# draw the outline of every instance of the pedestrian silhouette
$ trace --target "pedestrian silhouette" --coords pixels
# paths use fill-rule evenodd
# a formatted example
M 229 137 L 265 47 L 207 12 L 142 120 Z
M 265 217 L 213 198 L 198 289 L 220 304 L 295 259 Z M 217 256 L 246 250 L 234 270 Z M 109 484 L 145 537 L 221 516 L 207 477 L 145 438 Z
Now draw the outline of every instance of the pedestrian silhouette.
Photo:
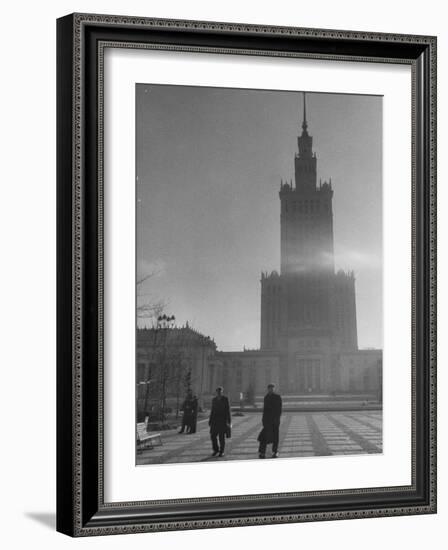
M 259 458 L 264 459 L 266 455 L 266 449 L 267 445 L 272 443 L 272 458 L 277 458 L 278 456 L 279 433 L 280 419 L 282 411 L 282 400 L 280 395 L 275 392 L 275 385 L 270 383 L 267 387 L 267 393 L 264 398 L 264 402 L 262 420 L 263 427 L 258 437 L 259 445 Z
M 223 395 L 223 388 L 219 386 L 216 390 L 216 395 L 212 401 L 211 411 L 209 421 L 211 441 L 212 441 L 212 456 L 219 455 L 221 458 L 224 454 L 226 433 L 230 437 L 231 422 L 231 418 L 229 401 L 227 397 Z

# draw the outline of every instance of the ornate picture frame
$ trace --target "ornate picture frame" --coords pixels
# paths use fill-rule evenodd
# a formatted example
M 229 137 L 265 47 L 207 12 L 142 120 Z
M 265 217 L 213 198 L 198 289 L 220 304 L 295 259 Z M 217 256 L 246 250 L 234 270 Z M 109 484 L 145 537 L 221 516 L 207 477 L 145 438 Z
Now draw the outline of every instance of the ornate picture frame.
M 58 296 L 57 317 L 57 530 L 71 536 L 82 536 L 342 519 L 436 513 L 436 37 L 193 21 L 168 20 L 105 15 L 73 14 L 57 20 L 57 290 Z M 111 47 L 130 50 L 143 49 L 283 58 L 409 65 L 412 73 L 412 159 L 412 213 L 412 355 L 409 359 L 412 378 L 412 420 L 411 485 L 237 495 L 153 500 L 149 491 L 146 500 L 107 502 L 104 496 L 104 230 L 104 52 Z

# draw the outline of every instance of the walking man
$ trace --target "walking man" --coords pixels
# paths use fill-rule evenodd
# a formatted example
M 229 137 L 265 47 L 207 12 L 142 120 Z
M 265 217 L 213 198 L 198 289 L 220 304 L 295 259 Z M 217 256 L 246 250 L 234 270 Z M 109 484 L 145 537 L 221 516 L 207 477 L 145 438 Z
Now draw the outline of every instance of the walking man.
M 196 395 L 192 396 L 191 414 L 189 428 L 188 433 L 192 434 L 196 432 L 197 426 L 198 404 L 198 399 Z
M 182 405 L 181 409 L 183 412 L 181 430 L 177 433 L 182 433 L 186 430 L 187 434 L 190 430 L 191 422 L 192 422 L 192 418 L 194 414 L 194 408 L 193 395 L 191 390 L 188 390 L 186 397 Z
M 219 454 L 220 457 L 224 456 L 225 442 L 226 433 L 229 433 L 231 424 L 231 418 L 229 401 L 227 397 L 223 395 L 223 388 L 219 386 L 216 390 L 216 395 L 212 401 L 211 411 L 209 421 L 211 441 L 212 441 L 212 456 L 215 456 Z
M 264 398 L 264 403 L 262 419 L 263 428 L 258 436 L 259 446 L 259 458 L 264 459 L 266 455 L 266 448 L 268 444 L 272 443 L 272 458 L 278 458 L 279 431 L 281 412 L 282 414 L 282 400 L 280 395 L 275 392 L 275 385 L 271 383 L 267 387 L 267 393 Z

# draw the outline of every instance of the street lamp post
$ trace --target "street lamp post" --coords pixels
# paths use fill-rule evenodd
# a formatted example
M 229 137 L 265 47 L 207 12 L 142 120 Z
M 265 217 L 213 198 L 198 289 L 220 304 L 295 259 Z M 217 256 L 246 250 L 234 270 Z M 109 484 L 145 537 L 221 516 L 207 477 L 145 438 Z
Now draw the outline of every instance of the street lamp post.
M 167 387 L 167 376 L 168 378 L 166 359 L 166 355 L 167 333 L 168 329 L 173 329 L 175 322 L 175 315 L 168 316 L 164 314 L 157 318 L 156 333 L 156 340 L 157 338 L 158 330 L 162 330 L 163 337 L 162 350 L 163 356 L 162 354 L 163 359 L 161 362 L 162 375 L 161 396 L 161 421 L 165 420 L 166 399 Z

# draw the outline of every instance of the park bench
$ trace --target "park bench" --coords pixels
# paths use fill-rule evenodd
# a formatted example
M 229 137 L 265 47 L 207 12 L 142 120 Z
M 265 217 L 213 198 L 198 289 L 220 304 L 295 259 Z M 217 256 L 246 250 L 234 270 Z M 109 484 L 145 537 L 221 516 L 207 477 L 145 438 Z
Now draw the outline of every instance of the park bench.
M 162 445 L 162 439 L 160 433 L 151 433 L 147 431 L 146 422 L 137 423 L 137 450 L 139 451 L 145 449 L 151 449 L 155 446 Z

